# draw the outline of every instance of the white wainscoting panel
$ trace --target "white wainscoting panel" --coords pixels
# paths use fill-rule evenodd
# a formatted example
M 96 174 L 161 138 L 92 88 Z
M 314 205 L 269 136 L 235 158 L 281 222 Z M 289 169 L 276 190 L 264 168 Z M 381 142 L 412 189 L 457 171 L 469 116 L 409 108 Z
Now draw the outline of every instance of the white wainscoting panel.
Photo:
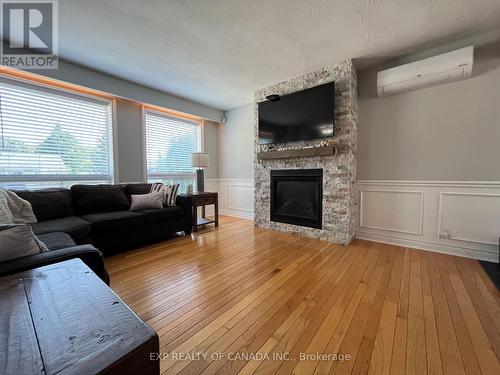
M 500 229 L 500 194 L 472 193 L 444 192 L 440 194 L 439 227 L 438 232 L 441 238 L 447 238 L 455 240 L 486 244 L 497 245 Z
M 358 238 L 462 256 L 495 262 L 498 262 L 498 239 L 500 235 L 500 182 L 458 182 L 436 181 L 388 181 L 358 180 L 360 211 L 360 220 L 356 234 Z
M 227 209 L 232 210 L 240 210 L 244 211 L 249 212 L 253 211 L 253 186 L 240 185 L 236 184 L 226 184 L 227 192 Z
M 211 191 L 217 191 L 219 194 L 219 213 L 225 215 L 239 217 L 253 220 L 254 216 L 253 200 L 254 198 L 254 179 L 209 179 L 206 182 L 208 192 L 208 186 L 210 186 Z
M 360 192 L 360 228 L 369 229 L 383 230 L 400 233 L 414 234 L 421 235 L 423 228 L 423 206 L 424 201 L 423 192 L 419 191 L 398 191 L 366 189 Z

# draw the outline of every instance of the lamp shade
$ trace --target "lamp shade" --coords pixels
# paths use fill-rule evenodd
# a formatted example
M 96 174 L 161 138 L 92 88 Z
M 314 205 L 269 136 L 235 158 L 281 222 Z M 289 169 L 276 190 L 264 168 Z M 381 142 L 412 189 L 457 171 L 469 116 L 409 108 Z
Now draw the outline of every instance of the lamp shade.
M 209 157 L 208 153 L 192 153 L 192 167 L 208 167 L 209 165 Z

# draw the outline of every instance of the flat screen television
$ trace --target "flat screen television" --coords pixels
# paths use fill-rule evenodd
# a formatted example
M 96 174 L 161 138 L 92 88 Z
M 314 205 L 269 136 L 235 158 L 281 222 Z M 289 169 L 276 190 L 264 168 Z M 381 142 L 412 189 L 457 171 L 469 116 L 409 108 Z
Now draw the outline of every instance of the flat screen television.
M 334 136 L 334 103 L 335 89 L 334 82 L 331 82 L 297 92 L 282 96 L 270 95 L 267 100 L 258 104 L 259 138 L 259 144 L 282 143 L 317 139 Z

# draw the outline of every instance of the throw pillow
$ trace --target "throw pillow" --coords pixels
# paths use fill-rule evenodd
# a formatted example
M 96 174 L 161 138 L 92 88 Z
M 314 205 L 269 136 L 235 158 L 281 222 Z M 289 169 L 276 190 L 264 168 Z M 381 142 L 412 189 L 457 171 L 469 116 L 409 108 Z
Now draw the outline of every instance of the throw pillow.
M 152 209 L 163 208 L 163 192 L 157 192 L 153 193 L 136 195 L 131 195 L 131 204 L 130 211 L 135 211 L 145 209 Z
M 180 184 L 166 185 L 161 184 L 163 183 L 156 183 L 151 186 L 151 192 L 162 192 L 163 194 L 163 205 L 166 206 L 174 206 L 176 205 L 176 201 L 179 191 Z
M 6 225 L 0 225 L 0 262 L 3 262 L 48 251 L 47 247 L 34 235 L 30 225 L 24 224 L 8 224 Z
M 27 201 L 21 198 L 15 192 L 0 188 L 0 224 L 25 224 L 36 223 L 37 219 L 33 212 L 32 205 Z

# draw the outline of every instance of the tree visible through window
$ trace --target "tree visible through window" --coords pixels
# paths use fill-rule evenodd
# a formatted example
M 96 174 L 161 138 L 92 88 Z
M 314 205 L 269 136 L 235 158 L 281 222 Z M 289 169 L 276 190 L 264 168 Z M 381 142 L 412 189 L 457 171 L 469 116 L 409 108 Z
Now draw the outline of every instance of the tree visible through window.
M 200 123 L 169 116 L 151 111 L 146 111 L 145 113 L 147 168 L 147 177 L 149 182 L 180 183 L 182 191 L 185 191 L 187 185 L 194 183 L 194 170 L 191 166 L 191 154 L 194 152 L 199 152 L 201 148 Z
M 79 182 L 112 182 L 111 155 L 111 102 L 36 86 L 24 83 L 2 79 L 0 83 L 0 186 L 12 188 L 26 188 L 50 186 L 66 186 Z

